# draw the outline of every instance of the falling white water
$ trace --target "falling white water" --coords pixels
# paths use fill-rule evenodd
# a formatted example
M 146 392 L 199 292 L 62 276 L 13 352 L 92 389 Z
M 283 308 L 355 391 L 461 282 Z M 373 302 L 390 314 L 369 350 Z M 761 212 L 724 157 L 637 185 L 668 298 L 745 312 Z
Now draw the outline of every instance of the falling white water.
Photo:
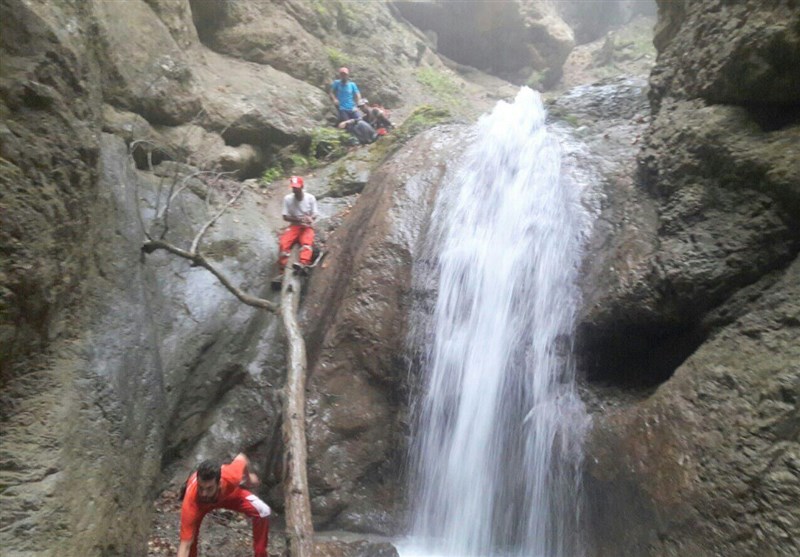
M 545 114 L 539 94 L 523 87 L 513 104 L 502 102 L 478 123 L 475 143 L 467 150 L 459 171 L 441 190 L 434 211 L 429 246 L 436 269 L 417 267 L 417 282 L 438 281 L 434 313 L 423 334 L 415 332 L 424 376 L 421 397 L 413 406 L 416 422 L 412 452 L 412 534 L 402 555 L 580 557 L 583 552 L 580 523 L 579 472 L 586 415 L 574 384 L 571 343 L 579 297 L 576 281 L 588 216 L 582 208 L 579 189 L 560 183 L 560 145 L 545 127 Z

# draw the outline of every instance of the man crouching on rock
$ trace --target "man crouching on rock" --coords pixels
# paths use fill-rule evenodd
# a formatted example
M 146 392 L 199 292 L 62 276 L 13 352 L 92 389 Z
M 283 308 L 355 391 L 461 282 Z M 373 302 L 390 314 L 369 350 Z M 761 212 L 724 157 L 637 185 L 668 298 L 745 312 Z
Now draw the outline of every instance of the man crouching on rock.
M 279 239 L 279 248 L 280 252 L 279 261 L 280 273 L 282 273 L 288 261 L 292 247 L 296 243 L 300 244 L 299 259 L 296 269 L 306 275 L 313 258 L 313 244 L 315 236 L 314 223 L 319 214 L 316 199 L 311 193 L 304 193 L 304 182 L 301 176 L 291 176 L 289 183 L 292 192 L 284 197 L 282 215 L 283 219 L 290 224 L 281 235 Z
M 256 487 L 260 483 L 257 475 L 248 471 L 249 461 L 246 455 L 239 453 L 230 464 L 223 465 L 207 460 L 202 462 L 186 482 L 181 513 L 180 542 L 177 557 L 196 557 L 199 529 L 204 516 L 211 510 L 221 508 L 240 512 L 251 518 L 253 526 L 253 545 L 255 557 L 267 557 L 270 507 L 244 487 Z

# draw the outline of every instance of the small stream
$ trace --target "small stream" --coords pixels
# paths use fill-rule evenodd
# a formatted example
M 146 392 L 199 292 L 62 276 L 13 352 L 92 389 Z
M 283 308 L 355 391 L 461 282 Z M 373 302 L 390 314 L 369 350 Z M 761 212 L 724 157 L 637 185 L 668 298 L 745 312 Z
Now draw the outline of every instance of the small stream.
M 412 407 L 415 423 L 411 454 L 411 533 L 400 549 L 403 556 L 472 556 L 581 557 L 584 553 L 581 523 L 581 445 L 588 418 L 575 388 L 572 340 L 579 300 L 576 279 L 582 255 L 582 243 L 592 219 L 582 205 L 580 188 L 562 182 L 560 143 L 547 131 L 541 98 L 532 90 L 523 87 L 512 104 L 501 102 L 476 125 L 475 139 L 455 173 L 443 184 L 434 211 L 428 241 L 429 264 L 415 267 L 415 282 L 435 291 L 434 315 L 411 333 L 413 348 L 422 364 L 422 391 Z

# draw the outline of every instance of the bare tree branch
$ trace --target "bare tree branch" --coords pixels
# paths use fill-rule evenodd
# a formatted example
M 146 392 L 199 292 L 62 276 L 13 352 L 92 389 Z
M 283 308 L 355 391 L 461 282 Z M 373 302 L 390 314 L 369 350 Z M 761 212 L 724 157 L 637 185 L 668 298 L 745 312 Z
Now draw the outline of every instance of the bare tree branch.
M 191 252 L 180 248 L 170 243 L 163 240 L 155 240 L 151 239 L 143 243 L 141 250 L 145 253 L 148 254 L 158 250 L 163 250 L 188 260 L 192 262 L 193 265 L 203 267 L 209 271 L 235 296 L 243 303 L 250 306 L 260 308 L 275 313 L 279 307 L 273 302 L 247 294 L 234 285 L 226 276 L 201 254 Z
M 159 239 L 154 239 L 145 227 L 142 215 L 139 210 L 139 218 L 146 240 L 140 248 L 145 255 L 162 250 L 190 261 L 193 266 L 203 267 L 214 275 L 226 289 L 244 304 L 276 313 L 280 311 L 288 344 L 286 382 L 282 394 L 283 418 L 281 427 L 284 450 L 283 482 L 285 499 L 287 544 L 290 557 L 312 557 L 314 535 L 307 475 L 307 445 L 305 423 L 305 391 L 307 372 L 306 347 L 297 318 L 301 287 L 301 278 L 290 270 L 284 273 L 280 305 L 268 300 L 249 295 L 234 285 L 226 275 L 200 253 L 200 243 L 206 233 L 239 198 L 247 185 L 243 183 L 232 197 L 197 232 L 188 251 L 166 240 L 171 206 L 176 196 L 184 190 L 193 178 L 213 173 L 209 171 L 199 171 L 185 177 L 178 188 L 177 168 L 168 190 L 163 211 L 161 207 L 162 182 L 158 186 L 155 213 L 152 225 L 164 224 Z M 153 171 L 152 148 L 147 153 L 148 167 Z M 211 183 L 204 201 L 208 210 L 211 199 Z M 218 172 L 212 179 L 212 183 L 220 180 L 223 175 L 232 173 Z M 297 262 L 297 248 L 292 250 L 291 263 Z M 131 145 L 131 154 L 138 143 L 134 141 Z M 137 199 L 138 203 L 138 183 L 137 179 Z
M 222 215 L 239 197 L 247 185 L 243 183 L 234 196 L 229 200 L 227 204 L 220 209 L 212 218 L 203 225 L 193 240 L 190 251 L 196 254 L 200 240 L 210 226 L 212 226 Z

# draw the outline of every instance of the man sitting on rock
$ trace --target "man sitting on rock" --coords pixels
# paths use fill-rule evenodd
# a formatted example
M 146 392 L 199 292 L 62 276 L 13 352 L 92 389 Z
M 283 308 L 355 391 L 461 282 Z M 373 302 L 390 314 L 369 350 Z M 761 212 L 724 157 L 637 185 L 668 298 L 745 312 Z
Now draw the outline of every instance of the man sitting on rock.
M 392 123 L 389 119 L 385 109 L 379 106 L 371 106 L 366 98 L 362 98 L 358 103 L 358 107 L 364 116 L 364 120 L 377 130 L 382 128 L 388 130 L 394 127 Z
M 353 135 L 361 145 L 373 143 L 378 138 L 378 134 L 374 128 L 369 123 L 362 119 L 358 118 L 359 119 L 350 119 L 342 121 L 338 124 L 338 128 L 345 129 Z
M 190 476 L 185 485 L 181 512 L 180 541 L 177 557 L 196 557 L 199 531 L 204 516 L 213 509 L 228 509 L 242 513 L 252 519 L 254 557 L 267 557 L 267 550 L 269 531 L 269 516 L 271 511 L 268 505 L 244 487 L 256 487 L 260 483 L 257 475 L 248 471 L 249 461 L 246 455 L 239 453 L 230 464 L 221 466 L 213 461 L 206 460 L 199 465 L 197 471 Z
M 297 243 L 300 245 L 298 270 L 305 273 L 313 258 L 313 244 L 315 233 L 313 226 L 318 214 L 317 201 L 312 194 L 304 192 L 304 182 L 302 177 L 293 175 L 290 179 L 290 185 L 292 192 L 284 197 L 282 214 L 283 220 L 289 222 L 290 226 L 281 234 L 279 241 L 280 254 L 279 259 L 280 272 L 282 273 L 289 258 L 292 246 Z
M 357 109 L 357 104 L 361 99 L 360 92 L 356 84 L 349 79 L 349 70 L 345 67 L 339 68 L 339 79 L 332 82 L 329 95 L 337 108 L 338 112 L 338 122 L 353 119 L 360 119 L 360 114 Z

